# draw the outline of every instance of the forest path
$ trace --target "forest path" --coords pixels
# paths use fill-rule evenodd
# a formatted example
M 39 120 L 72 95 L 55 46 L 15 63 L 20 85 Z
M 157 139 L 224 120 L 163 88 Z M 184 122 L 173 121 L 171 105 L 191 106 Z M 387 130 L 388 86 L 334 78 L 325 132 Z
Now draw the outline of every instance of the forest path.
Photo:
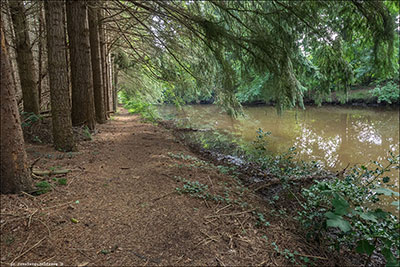
M 154 265 L 253 265 L 257 264 L 278 265 L 290 264 L 287 259 L 269 244 L 274 241 L 281 249 L 288 248 L 315 254 L 319 251 L 307 245 L 295 234 L 296 230 L 279 218 L 267 218 L 272 224 L 268 227 L 258 227 L 257 217 L 251 213 L 252 209 L 238 205 L 204 200 L 177 193 L 176 188 L 183 187 L 182 178 L 207 185 L 210 192 L 216 195 L 225 196 L 262 207 L 256 211 L 267 212 L 266 207 L 251 193 L 243 194 L 243 189 L 232 178 L 222 173 L 213 165 L 195 166 L 199 161 L 190 161 L 177 155 L 181 154 L 195 156 L 184 145 L 179 143 L 168 130 L 141 121 L 138 116 L 128 114 L 125 108 L 105 124 L 98 126 L 99 133 L 93 136 L 93 141 L 80 142 L 78 153 L 64 153 L 55 151 L 50 145 L 26 145 L 30 160 L 40 157 L 34 168 L 46 169 L 63 168 L 73 169 L 65 177 L 68 185 L 58 185 L 53 176 L 44 179 L 54 185 L 53 191 L 34 197 L 24 195 L 2 195 L 2 214 L 1 235 L 2 263 L 61 263 L 65 265 L 96 266 L 108 265 L 121 266 Z

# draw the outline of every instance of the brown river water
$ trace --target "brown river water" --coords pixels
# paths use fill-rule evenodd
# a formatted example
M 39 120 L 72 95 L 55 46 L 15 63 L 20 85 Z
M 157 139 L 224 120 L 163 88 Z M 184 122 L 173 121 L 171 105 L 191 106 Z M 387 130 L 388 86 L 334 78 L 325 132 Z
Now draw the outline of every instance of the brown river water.
M 274 107 L 244 107 L 244 116 L 235 119 L 226 114 L 222 109 L 214 105 L 187 105 L 179 112 L 174 106 L 164 106 L 160 110 L 164 117 L 169 115 L 174 117 L 187 119 L 191 124 L 201 128 L 211 128 L 222 131 L 226 131 L 239 137 L 245 141 L 254 141 L 257 135 L 256 131 L 260 128 L 265 132 L 270 131 L 268 149 L 275 153 L 285 152 L 291 147 L 296 147 L 298 159 L 319 161 L 326 169 L 335 171 L 342 170 L 348 165 L 362 164 L 366 166 L 372 161 L 381 161 L 388 156 L 388 151 L 392 151 L 395 155 L 399 155 L 399 108 L 337 107 L 333 106 L 317 107 L 308 107 L 304 110 L 300 109 L 288 110 L 279 116 Z M 391 178 L 390 184 L 395 186 L 399 192 L 399 174 L 397 169 L 388 174 Z

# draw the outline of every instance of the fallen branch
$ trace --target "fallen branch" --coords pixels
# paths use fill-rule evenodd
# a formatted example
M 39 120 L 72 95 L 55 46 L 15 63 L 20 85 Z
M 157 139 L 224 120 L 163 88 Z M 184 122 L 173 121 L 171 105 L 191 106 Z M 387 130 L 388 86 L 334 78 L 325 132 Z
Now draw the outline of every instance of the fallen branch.
M 35 175 L 42 176 L 58 174 L 66 174 L 72 171 L 69 169 L 53 170 L 43 170 L 45 171 L 34 169 L 36 170 L 32 170 L 32 173 Z

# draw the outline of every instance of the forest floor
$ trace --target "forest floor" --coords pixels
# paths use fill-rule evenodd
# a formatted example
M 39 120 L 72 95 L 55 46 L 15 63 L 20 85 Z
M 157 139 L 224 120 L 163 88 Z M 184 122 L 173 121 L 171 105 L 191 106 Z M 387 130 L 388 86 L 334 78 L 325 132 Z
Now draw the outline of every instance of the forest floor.
M 277 266 L 303 264 L 310 261 L 317 265 L 350 264 L 339 255 L 334 256 L 317 246 L 306 241 L 293 218 L 269 212 L 271 208 L 257 195 L 240 183 L 237 178 L 224 174 L 223 169 L 200 159 L 176 139 L 169 130 L 142 121 L 138 115 L 130 115 L 125 109 L 120 109 L 118 114 L 106 123 L 98 126 L 98 133 L 93 136 L 93 141 L 81 141 L 78 146 L 79 152 L 67 153 L 55 151 L 50 144 L 27 144 L 28 157 L 35 169 L 47 170 L 70 169 L 70 173 L 40 178 L 53 186 L 49 192 L 35 196 L 26 193 L 17 195 L 1 195 L 1 265 L 24 263 L 50 265 L 100 266 L 107 265 L 121 266 L 154 265 L 273 265 Z M 202 199 L 206 192 L 213 198 Z

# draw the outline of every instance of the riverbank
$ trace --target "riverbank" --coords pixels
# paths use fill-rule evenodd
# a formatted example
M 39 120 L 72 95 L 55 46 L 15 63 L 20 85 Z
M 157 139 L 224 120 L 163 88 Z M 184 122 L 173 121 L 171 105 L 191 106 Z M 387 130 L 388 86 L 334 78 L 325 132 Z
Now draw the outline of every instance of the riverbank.
M 351 107 L 355 106 L 364 107 L 400 107 L 399 85 L 399 81 L 387 81 L 383 83 L 381 88 L 376 85 L 370 85 L 366 86 L 360 85 L 352 86 L 347 95 L 345 92 L 340 91 L 336 92 L 337 91 L 332 92 L 328 95 L 322 95 L 320 96 L 314 92 L 305 92 L 303 99 L 304 106 L 336 106 Z M 253 100 L 241 102 L 241 105 L 245 107 L 268 106 L 276 106 L 276 101 L 267 101 L 260 99 L 257 97 L 252 97 L 258 100 Z M 214 99 L 205 99 L 207 100 L 195 101 L 186 104 L 193 105 L 197 104 L 204 105 L 214 104 Z
M 105 125 L 99 125 L 97 134 L 92 136 L 93 141 L 80 141 L 78 153 L 64 153 L 56 151 L 49 145 L 27 144 L 28 157 L 35 169 L 51 171 L 48 176 L 37 176 L 35 182 L 42 185 L 49 184 L 49 192 L 39 194 L 1 195 L 1 261 L 2 265 L 24 263 L 62 263 L 66 265 L 88 266 L 111 265 L 119 266 L 154 265 L 286 265 L 312 262 L 317 265 L 345 265 L 354 264 L 350 259 L 339 255 L 332 256 L 330 252 L 316 244 L 307 243 L 293 218 L 271 213 L 275 208 L 264 201 L 224 168 L 200 159 L 185 146 L 173 137 L 170 131 L 150 124 L 142 123 L 140 118 L 123 110 Z M 55 174 L 60 169 L 72 170 L 65 174 Z M 205 194 L 212 198 L 201 198 Z

